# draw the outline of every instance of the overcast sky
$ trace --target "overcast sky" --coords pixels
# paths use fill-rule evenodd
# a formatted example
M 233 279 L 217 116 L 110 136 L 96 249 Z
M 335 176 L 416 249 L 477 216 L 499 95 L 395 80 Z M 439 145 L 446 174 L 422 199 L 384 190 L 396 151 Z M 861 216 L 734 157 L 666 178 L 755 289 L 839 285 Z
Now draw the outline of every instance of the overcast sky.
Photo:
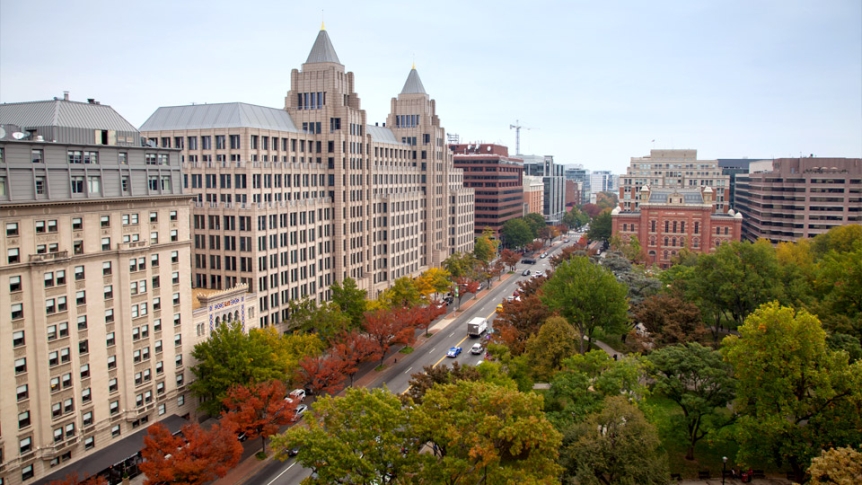
M 323 18 L 340 61 L 355 74 L 356 88 L 370 123 L 383 122 L 414 61 L 427 92 L 435 99 L 442 124 L 464 142 L 477 141 L 506 144 L 515 153 L 515 120 L 521 124 L 521 153 L 555 156 L 556 162 L 623 174 L 632 156 L 648 156 L 650 148 L 694 148 L 701 159 L 806 156 L 862 157 L 862 2 L 856 0 L 505 1 L 260 1 L 76 1 L 0 0 L 0 103 L 50 99 L 70 90 L 73 101 L 96 97 L 139 127 L 160 106 L 238 101 L 281 108 L 290 85 L 290 71 L 305 62 Z

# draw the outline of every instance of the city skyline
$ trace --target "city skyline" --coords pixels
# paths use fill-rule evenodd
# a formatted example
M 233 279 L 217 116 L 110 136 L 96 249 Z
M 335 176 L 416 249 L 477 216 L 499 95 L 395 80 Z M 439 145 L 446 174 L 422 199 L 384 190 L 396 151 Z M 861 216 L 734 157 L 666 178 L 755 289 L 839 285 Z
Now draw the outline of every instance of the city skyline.
M 632 157 L 646 156 L 651 148 L 692 148 L 704 159 L 817 156 L 862 157 L 862 7 L 855 1 L 832 2 L 827 7 L 812 1 L 750 4 L 745 2 L 693 5 L 667 2 L 613 6 L 544 2 L 536 7 L 537 14 L 524 15 L 522 4 L 504 2 L 494 6 L 446 4 L 418 5 L 407 11 L 397 4 L 379 2 L 358 6 L 340 2 L 291 6 L 268 2 L 245 3 L 243 10 L 222 2 L 175 4 L 153 2 L 137 13 L 102 7 L 109 4 L 68 5 L 49 2 L 0 5 L 0 103 L 41 100 L 71 92 L 71 100 L 96 99 L 115 108 L 138 128 L 158 107 L 204 103 L 245 102 L 279 109 L 289 89 L 290 69 L 301 64 L 323 18 L 346 70 L 357 73 L 357 90 L 370 123 L 385 121 L 387 108 L 414 62 L 430 95 L 437 100 L 447 132 L 460 134 L 462 142 L 500 143 L 515 151 L 515 132 L 509 124 L 520 123 L 522 154 L 553 155 L 557 163 L 622 174 Z

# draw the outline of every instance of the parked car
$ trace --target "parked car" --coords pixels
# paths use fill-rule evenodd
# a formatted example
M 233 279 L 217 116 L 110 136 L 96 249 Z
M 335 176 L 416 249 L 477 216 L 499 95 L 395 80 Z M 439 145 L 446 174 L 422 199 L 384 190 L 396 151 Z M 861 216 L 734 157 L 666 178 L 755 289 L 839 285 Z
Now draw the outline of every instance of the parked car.
M 247 440 L 247 433 L 245 432 L 241 432 L 237 434 L 237 440 L 241 442 L 243 442 Z
M 293 421 L 295 422 L 301 419 L 306 412 L 308 408 L 308 406 L 304 404 L 299 404 L 296 409 L 295 414 Z
M 475 343 L 470 350 L 471 354 L 480 355 L 484 352 L 484 349 L 481 343 Z
M 503 313 L 504 311 L 504 309 L 502 303 L 501 304 L 497 304 L 496 309 L 496 313 Z
M 479 283 L 477 290 L 477 293 L 485 288 L 485 283 Z
M 297 401 L 301 402 L 305 400 L 306 394 L 305 390 L 301 389 L 295 389 L 289 393 L 289 397 L 290 397 L 292 401 Z
M 298 446 L 287 450 L 286 452 L 289 457 L 291 457 L 295 456 L 299 453 L 300 447 Z
M 547 257 L 547 253 L 543 253 L 540 255 L 540 259 L 541 258 L 543 259 Z
M 522 276 L 530 276 L 531 272 L 529 269 L 525 269 L 522 274 Z
M 509 302 L 513 301 L 515 297 L 513 296 L 507 296 L 506 299 L 507 302 Z
M 456 346 L 450 348 L 447 353 L 447 357 L 451 358 L 455 358 L 456 357 L 462 352 L 462 348 L 458 346 Z

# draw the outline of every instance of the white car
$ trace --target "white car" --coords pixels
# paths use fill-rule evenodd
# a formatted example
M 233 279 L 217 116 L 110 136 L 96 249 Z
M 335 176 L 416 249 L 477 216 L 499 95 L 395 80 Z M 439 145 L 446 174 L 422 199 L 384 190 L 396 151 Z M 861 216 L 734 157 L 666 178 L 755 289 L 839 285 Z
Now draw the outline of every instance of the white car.
M 294 422 L 300 420 L 306 412 L 308 408 L 308 406 L 304 404 L 299 404 L 296 409 L 294 418 L 293 419 Z
M 294 389 L 294 390 L 290 392 L 289 397 L 291 400 L 297 400 L 300 402 L 304 401 L 306 394 L 305 390 L 301 389 Z
M 482 354 L 484 350 L 483 346 L 479 343 L 475 343 L 470 350 L 471 354 L 477 355 L 481 355 Z

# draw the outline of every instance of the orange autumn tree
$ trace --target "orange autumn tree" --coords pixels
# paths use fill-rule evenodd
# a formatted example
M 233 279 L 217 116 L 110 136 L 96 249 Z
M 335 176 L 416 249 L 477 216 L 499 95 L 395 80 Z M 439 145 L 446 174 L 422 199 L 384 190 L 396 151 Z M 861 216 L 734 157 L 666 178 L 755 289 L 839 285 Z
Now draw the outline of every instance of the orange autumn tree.
M 174 435 L 160 422 L 148 427 L 148 432 L 144 439 L 144 447 L 141 453 L 144 460 L 139 467 L 146 476 L 145 485 L 158 485 L 168 483 L 175 485 L 200 485 L 224 476 L 239 462 L 243 449 L 236 437 L 233 425 L 229 423 L 216 424 L 208 430 L 204 430 L 197 424 L 185 425 L 182 429 L 182 434 Z
M 342 359 L 334 353 L 318 356 L 306 356 L 299 363 L 299 367 L 295 374 L 295 380 L 304 385 L 305 388 L 310 389 L 315 394 L 335 394 L 339 392 L 344 388 L 345 372 L 347 367 Z
M 393 344 L 409 342 L 415 331 L 413 327 L 408 324 L 409 319 L 405 317 L 404 312 L 413 310 L 396 309 L 398 310 L 381 310 L 366 312 L 364 317 L 363 328 L 367 334 L 374 342 L 379 352 L 380 358 L 380 365 L 383 365 L 387 353 Z
M 356 329 L 349 332 L 343 332 L 332 349 L 334 354 L 344 363 L 343 372 L 349 379 L 351 388 L 354 383 L 354 376 L 358 372 L 360 364 L 374 360 L 379 358 L 379 350 L 375 343 L 369 336 L 362 333 Z
M 284 400 L 287 392 L 283 383 L 278 380 L 271 380 L 260 383 L 244 386 L 235 386 L 229 389 L 227 395 L 222 401 L 227 411 L 222 413 L 223 421 L 231 422 L 235 427 L 237 431 L 246 433 L 249 439 L 262 438 L 262 452 L 266 453 L 266 439 L 274 434 L 278 433 L 280 427 L 290 423 L 295 414 L 296 406 L 300 403 Z
M 93 476 L 84 475 L 83 477 L 79 477 L 78 472 L 73 471 L 60 480 L 53 480 L 47 485 L 109 485 L 107 479 L 99 475 Z

